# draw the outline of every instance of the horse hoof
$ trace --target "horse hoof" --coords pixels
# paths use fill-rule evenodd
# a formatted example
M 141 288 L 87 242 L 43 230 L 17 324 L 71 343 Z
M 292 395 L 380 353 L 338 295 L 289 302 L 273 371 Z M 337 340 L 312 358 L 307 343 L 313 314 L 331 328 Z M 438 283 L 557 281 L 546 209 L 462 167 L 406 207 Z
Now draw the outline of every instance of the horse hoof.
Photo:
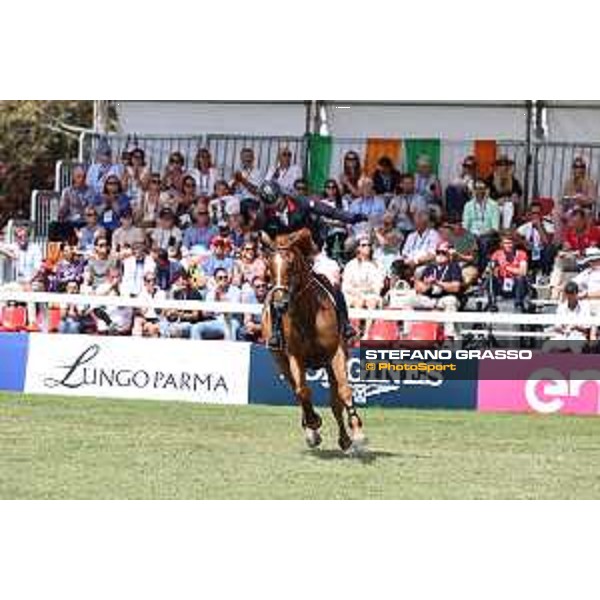
M 355 434 L 352 439 L 351 444 L 345 452 L 348 456 L 353 457 L 357 457 L 364 456 L 367 451 L 367 438 L 361 431 L 359 434 Z
M 338 444 L 340 448 L 343 452 L 348 452 L 352 445 L 352 440 L 347 435 L 346 437 L 342 437 L 338 439 Z
M 322 443 L 322 438 L 318 430 L 307 428 L 305 428 L 305 439 L 308 447 L 312 449 L 317 447 Z

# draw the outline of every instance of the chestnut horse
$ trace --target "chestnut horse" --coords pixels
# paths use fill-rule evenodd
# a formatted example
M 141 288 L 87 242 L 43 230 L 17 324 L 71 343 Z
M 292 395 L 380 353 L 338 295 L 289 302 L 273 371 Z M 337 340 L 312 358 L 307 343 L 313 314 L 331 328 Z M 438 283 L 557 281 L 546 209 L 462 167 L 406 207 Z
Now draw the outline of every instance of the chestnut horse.
M 282 330 L 284 343 L 280 350 L 270 350 L 278 366 L 288 382 L 302 411 L 302 425 L 308 447 L 318 447 L 322 439 L 319 431 L 323 422 L 311 402 L 311 391 L 306 382 L 306 369 L 325 368 L 329 378 L 331 408 L 339 429 L 338 444 L 343 451 L 353 454 L 361 451 L 366 443 L 361 420 L 353 404 L 351 388 L 348 383 L 346 366 L 347 358 L 347 347 L 340 330 L 334 299 L 326 283 L 313 273 L 309 261 L 314 249 L 311 235 L 308 229 L 302 229 L 296 232 L 277 236 L 274 243 L 266 234 L 262 236 L 263 247 L 269 259 L 269 268 L 273 286 L 265 302 L 262 317 L 263 336 L 268 339 L 271 333 L 271 312 L 273 305 L 282 312 Z M 349 434 L 344 421 L 344 410 L 347 417 Z

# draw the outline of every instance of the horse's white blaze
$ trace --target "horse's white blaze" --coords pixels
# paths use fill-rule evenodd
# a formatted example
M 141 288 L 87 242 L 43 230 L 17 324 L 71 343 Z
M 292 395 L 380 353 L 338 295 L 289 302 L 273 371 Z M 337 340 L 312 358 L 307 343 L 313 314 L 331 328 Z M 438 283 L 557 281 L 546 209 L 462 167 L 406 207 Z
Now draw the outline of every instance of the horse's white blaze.
M 275 256 L 276 274 L 276 287 L 281 287 L 281 280 L 282 262 L 282 258 L 280 254 L 276 254 Z

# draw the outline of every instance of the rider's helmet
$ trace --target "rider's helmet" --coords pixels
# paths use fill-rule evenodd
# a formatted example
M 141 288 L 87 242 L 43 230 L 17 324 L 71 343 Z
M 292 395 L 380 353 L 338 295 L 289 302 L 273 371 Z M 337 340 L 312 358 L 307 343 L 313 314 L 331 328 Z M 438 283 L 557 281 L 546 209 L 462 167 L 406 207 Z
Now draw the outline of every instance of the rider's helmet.
M 279 185 L 276 181 L 272 181 L 266 180 L 259 186 L 258 194 L 262 201 L 267 205 L 274 205 L 279 199 L 282 195 L 281 189 Z

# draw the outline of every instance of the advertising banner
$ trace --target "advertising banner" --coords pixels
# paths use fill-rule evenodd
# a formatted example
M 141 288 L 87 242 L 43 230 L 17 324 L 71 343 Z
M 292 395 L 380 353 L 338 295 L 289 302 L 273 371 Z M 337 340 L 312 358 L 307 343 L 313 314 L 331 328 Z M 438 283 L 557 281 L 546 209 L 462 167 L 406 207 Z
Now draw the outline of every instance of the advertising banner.
M 77 335 L 55 335 L 33 334 L 30 338 L 29 356 L 24 392 L 44 394 L 187 401 L 217 404 L 246 404 L 248 400 L 248 389 L 250 354 L 250 344 L 221 341 L 194 341 L 171 339 L 151 339 L 135 337 L 108 337 Z
M 598 355 L 570 354 L 539 354 L 531 360 L 512 366 L 513 379 L 493 380 L 493 373 L 498 371 L 498 365 L 491 361 L 482 360 L 479 366 L 481 377 L 478 383 L 478 410 L 485 412 L 532 412 L 546 414 L 554 413 L 577 414 L 598 414 L 600 410 L 600 364 Z
M 27 334 L 15 333 L 0 333 L 0 390 L 13 391 L 23 391 L 25 382 L 25 377 L 29 339 Z
M 358 350 L 354 350 L 347 364 L 349 381 L 352 387 L 354 400 L 358 406 L 372 405 L 396 407 L 461 409 L 476 409 L 476 373 L 468 380 L 445 380 L 442 373 L 409 373 L 402 381 L 395 381 L 391 378 L 385 382 L 365 383 L 360 381 L 360 358 Z M 251 360 L 250 403 L 276 405 L 295 405 L 293 394 L 288 384 L 278 372 L 272 357 L 264 347 L 256 345 L 252 348 Z M 314 371 L 309 371 L 307 379 L 313 393 L 313 402 L 317 405 L 329 405 L 329 381 L 324 369 Z M 477 364 L 473 361 L 468 368 L 476 370 Z

